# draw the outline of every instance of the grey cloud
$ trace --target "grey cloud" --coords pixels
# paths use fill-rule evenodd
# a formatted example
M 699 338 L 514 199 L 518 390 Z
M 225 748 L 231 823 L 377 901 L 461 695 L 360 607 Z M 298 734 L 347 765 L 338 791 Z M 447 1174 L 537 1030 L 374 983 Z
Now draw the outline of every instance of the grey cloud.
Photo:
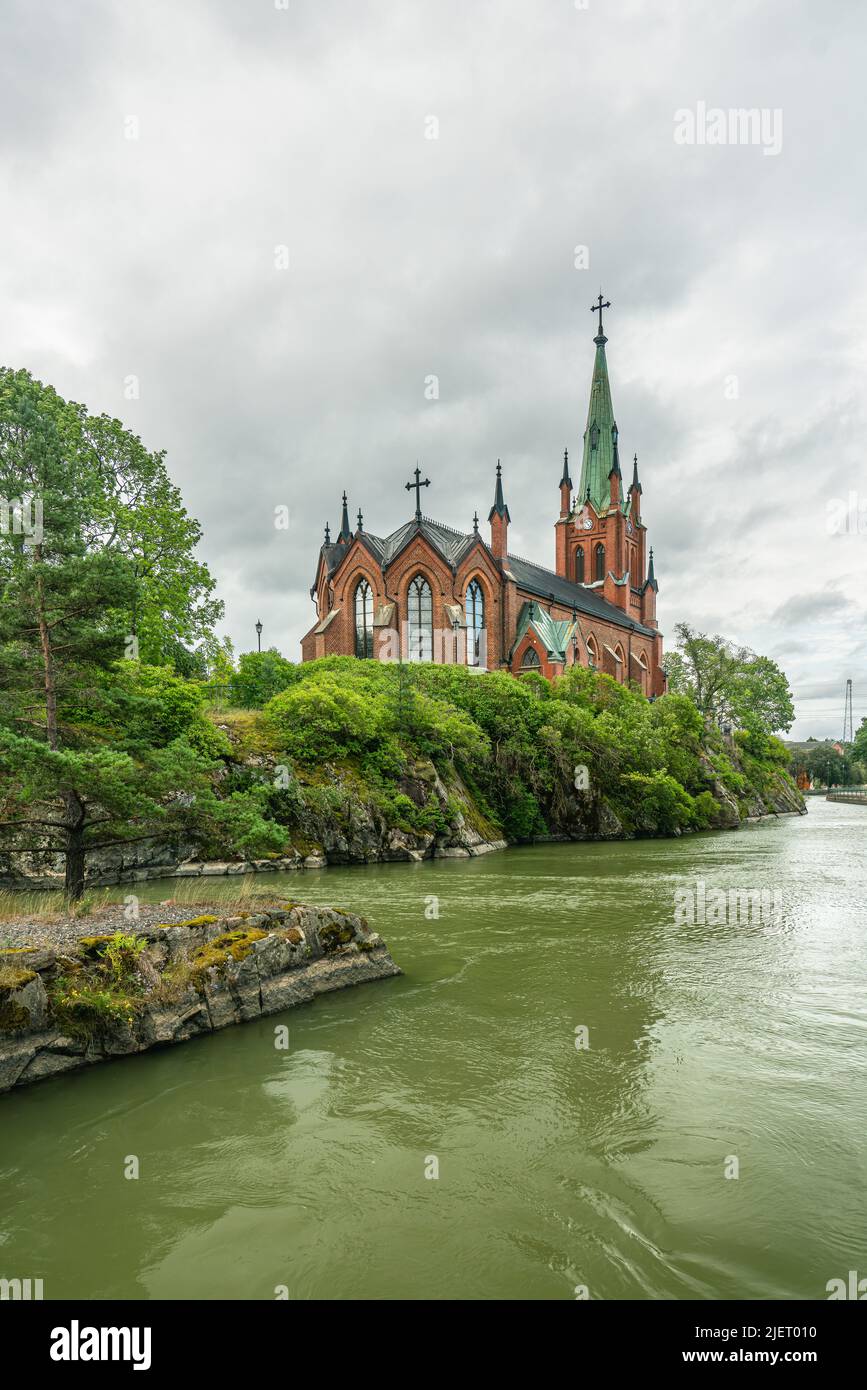
M 865 182 L 853 174 L 867 131 L 865 12 L 854 0 L 823 8 L 807 1 L 737 0 L 727 6 L 532 6 L 513 0 L 388 5 L 295 0 L 287 10 L 237 1 L 61 4 L 4 6 L 0 127 L 0 359 L 52 382 L 62 393 L 119 415 L 153 447 L 164 448 L 188 507 L 205 525 L 204 553 L 227 601 L 226 632 L 247 649 L 257 615 L 271 641 L 293 656 L 313 614 L 308 595 L 324 521 L 337 524 L 343 487 L 371 530 L 386 533 L 409 515 L 404 483 L 418 459 L 434 482 L 425 505 L 446 523 L 469 527 L 474 508 L 487 515 L 496 458 L 502 458 L 516 551 L 551 565 L 563 445 L 578 468 L 593 353 L 590 305 L 600 284 L 614 304 L 606 322 L 613 393 L 625 460 L 639 451 L 646 517 L 656 554 L 663 631 L 682 619 L 776 656 L 804 696 L 818 679 L 867 690 L 867 659 L 852 609 L 863 589 L 863 546 L 825 533 L 827 499 L 866 484 L 862 461 Z M 675 146 L 673 112 L 696 103 L 783 108 L 783 150 Z M 273 506 L 285 501 L 293 513 L 290 533 L 273 531 Z M 120 123 L 129 111 L 141 117 L 141 139 L 125 142 Z M 124 375 L 140 375 L 141 400 L 123 399 Z M 574 246 L 590 246 L 590 270 L 573 268 Z M 424 401 L 423 381 L 439 375 L 440 401 Z M 289 245 L 290 270 L 274 269 L 275 245 Z M 439 116 L 440 140 L 423 139 L 427 115 Z M 831 713 L 805 732 L 837 733 Z

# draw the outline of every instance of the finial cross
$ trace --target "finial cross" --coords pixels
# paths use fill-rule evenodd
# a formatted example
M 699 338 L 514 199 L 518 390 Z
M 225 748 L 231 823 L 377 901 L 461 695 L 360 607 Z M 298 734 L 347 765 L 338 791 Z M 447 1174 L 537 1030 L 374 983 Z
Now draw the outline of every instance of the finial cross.
M 420 470 L 417 465 L 414 471 L 414 482 L 409 482 L 405 484 L 405 489 L 408 491 L 415 489 L 416 495 L 416 508 L 415 517 L 416 521 L 421 521 L 420 489 L 431 485 L 429 479 L 421 480 Z
M 591 312 L 595 312 L 599 314 L 598 336 L 603 336 L 602 317 L 602 310 L 611 306 L 610 301 L 603 302 L 601 290 L 598 297 L 598 302 L 591 306 Z

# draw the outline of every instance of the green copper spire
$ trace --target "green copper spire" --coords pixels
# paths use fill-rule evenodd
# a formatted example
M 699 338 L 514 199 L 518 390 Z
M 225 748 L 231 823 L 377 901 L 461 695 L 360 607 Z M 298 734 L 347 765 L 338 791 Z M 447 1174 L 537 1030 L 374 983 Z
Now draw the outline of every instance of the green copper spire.
M 617 429 L 613 411 L 605 350 L 607 339 L 602 331 L 601 310 L 609 305 L 592 305 L 592 311 L 599 314 L 599 331 L 595 337 L 596 351 L 586 428 L 584 433 L 581 477 L 578 491 L 580 496 L 589 498 L 598 512 L 606 512 L 610 504 L 610 475 L 615 466 L 618 477 L 620 472 L 616 449 Z M 621 483 L 621 503 L 623 502 Z

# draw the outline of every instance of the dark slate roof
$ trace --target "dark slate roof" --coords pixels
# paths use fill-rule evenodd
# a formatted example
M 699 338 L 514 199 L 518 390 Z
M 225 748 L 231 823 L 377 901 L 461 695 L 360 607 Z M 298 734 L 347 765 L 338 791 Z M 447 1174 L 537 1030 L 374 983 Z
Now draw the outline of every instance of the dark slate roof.
M 337 569 L 355 538 L 365 545 L 382 568 L 386 568 L 417 534 L 423 535 L 452 569 L 456 568 L 471 548 L 478 543 L 485 544 L 476 533 L 466 534 L 422 516 L 421 522 L 412 519 L 383 539 L 366 530 L 346 542 L 339 541 L 322 546 L 322 552 L 329 575 Z M 521 588 L 540 597 L 575 609 L 580 613 L 626 629 L 634 627 L 637 632 L 656 637 L 656 632 L 631 619 L 621 610 L 607 601 L 596 591 L 570 581 L 545 568 L 510 554 L 505 565 Z
M 628 629 L 634 627 L 635 631 L 650 636 L 657 636 L 655 631 L 630 618 L 621 610 L 607 601 L 596 591 L 568 580 L 547 569 L 509 554 L 506 565 L 519 587 L 542 598 L 576 609 L 579 613 Z
M 472 533 L 466 534 L 422 516 L 420 523 L 414 519 L 406 523 L 384 538 L 378 537 L 369 532 L 363 532 L 359 539 L 366 543 L 380 565 L 384 567 L 390 564 L 393 560 L 417 534 L 422 535 L 451 567 L 456 567 L 466 553 L 480 538 Z

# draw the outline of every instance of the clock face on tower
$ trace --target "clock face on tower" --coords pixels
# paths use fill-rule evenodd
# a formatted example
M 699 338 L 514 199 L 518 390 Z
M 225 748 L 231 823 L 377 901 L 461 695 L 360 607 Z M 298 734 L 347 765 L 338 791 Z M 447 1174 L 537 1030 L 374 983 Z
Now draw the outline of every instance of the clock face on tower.
M 630 536 L 634 531 L 633 524 L 629 518 L 627 521 L 627 532 Z
M 588 530 L 592 529 L 592 520 L 585 505 L 575 518 L 575 523 L 576 529 L 583 530 Z

